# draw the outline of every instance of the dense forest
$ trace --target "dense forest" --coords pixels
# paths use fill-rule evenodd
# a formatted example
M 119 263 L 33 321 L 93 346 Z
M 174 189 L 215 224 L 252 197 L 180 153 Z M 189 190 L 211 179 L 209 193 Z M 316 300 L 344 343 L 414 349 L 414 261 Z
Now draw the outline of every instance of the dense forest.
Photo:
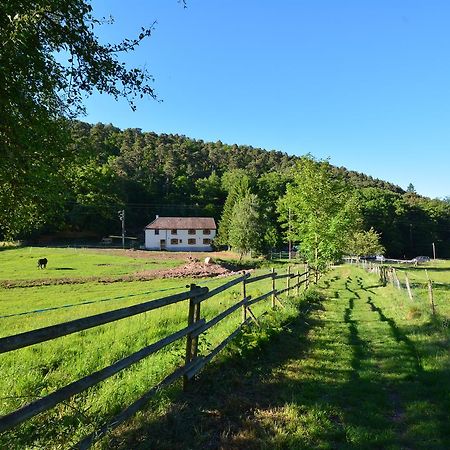
M 222 215 L 227 215 L 227 205 L 239 185 L 257 195 L 263 206 L 271 235 L 270 246 L 280 248 L 286 245 L 282 230 L 278 221 L 277 202 L 285 193 L 287 184 L 292 181 L 298 157 L 277 151 L 268 151 L 248 146 L 206 142 L 178 135 L 159 134 L 133 129 L 121 130 L 111 125 L 98 124 L 93 125 L 78 121 L 72 123 L 70 150 L 72 157 L 68 160 L 65 172 L 65 186 L 61 186 L 65 199 L 65 210 L 53 217 L 31 238 L 64 232 L 79 232 L 97 239 L 108 234 L 117 234 L 121 231 L 118 210 L 125 209 L 127 235 L 141 236 L 143 228 L 158 214 L 162 216 L 212 216 L 226 228 Z M 393 184 L 340 167 L 333 167 L 336 176 L 342 177 L 358 191 L 360 207 L 365 229 L 373 228 L 381 234 L 381 241 L 388 255 L 394 257 L 430 255 L 433 241 L 440 257 L 450 256 L 450 203 L 417 195 L 411 187 L 406 191 Z M 218 243 L 227 245 L 223 230 Z

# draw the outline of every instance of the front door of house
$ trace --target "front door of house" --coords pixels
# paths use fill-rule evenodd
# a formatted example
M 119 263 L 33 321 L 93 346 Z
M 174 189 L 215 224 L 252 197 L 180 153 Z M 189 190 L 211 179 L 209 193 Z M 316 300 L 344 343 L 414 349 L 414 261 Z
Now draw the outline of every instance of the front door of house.
M 166 248 L 166 241 L 165 239 L 161 239 L 160 242 L 160 250 L 165 250 Z

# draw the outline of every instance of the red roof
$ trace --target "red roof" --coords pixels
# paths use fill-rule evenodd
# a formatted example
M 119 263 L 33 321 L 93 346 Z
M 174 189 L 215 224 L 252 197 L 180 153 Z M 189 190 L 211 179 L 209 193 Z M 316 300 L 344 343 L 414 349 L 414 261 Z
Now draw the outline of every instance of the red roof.
M 216 229 L 216 225 L 214 219 L 210 217 L 158 217 L 152 222 L 146 226 L 146 229 L 178 229 L 182 230 L 197 229 Z

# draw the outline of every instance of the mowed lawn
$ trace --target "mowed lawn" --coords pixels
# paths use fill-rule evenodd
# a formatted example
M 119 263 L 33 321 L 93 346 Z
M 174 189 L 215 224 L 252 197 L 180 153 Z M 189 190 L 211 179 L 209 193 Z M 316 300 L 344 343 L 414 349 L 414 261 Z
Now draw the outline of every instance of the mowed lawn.
M 151 343 L 187 326 L 188 302 L 184 301 L 177 304 L 47 342 L 0 355 L 0 414 L 6 414 L 31 401 L 42 397 L 67 384 L 117 361 Z M 19 449 L 35 446 L 39 448 L 67 448 L 138 398 L 166 375 L 183 363 L 185 340 L 180 340 L 167 348 L 123 371 L 86 392 L 0 436 L 0 448 Z M 159 298 L 186 290 L 186 286 L 192 282 L 214 289 L 231 278 L 211 279 L 160 279 L 141 281 L 106 283 L 89 281 L 82 284 L 74 284 L 5 288 L 0 288 L 0 337 L 6 336 Z M 139 271 L 145 261 L 113 255 L 109 261 L 106 255 L 93 252 L 55 249 L 37 254 L 32 248 L 0 251 L 4 262 L 10 254 L 10 272 L 3 267 L 2 277 L 10 280 L 23 261 L 31 262 L 44 253 L 50 260 L 65 262 L 84 276 L 99 274 L 110 276 L 118 271 L 133 272 L 140 263 Z M 200 340 L 200 354 L 206 354 L 234 330 L 241 321 L 241 311 L 236 311 L 227 319 L 208 331 Z M 210 319 L 239 300 L 242 287 L 238 285 L 202 304 L 202 317 Z M 271 280 L 249 285 L 248 294 L 255 296 L 271 290 Z M 268 309 L 270 299 L 253 307 L 257 315 Z M 25 273 L 23 278 L 42 273 L 34 267 Z M 176 260 L 168 260 L 168 264 L 181 263 Z M 266 268 L 255 273 L 269 272 Z

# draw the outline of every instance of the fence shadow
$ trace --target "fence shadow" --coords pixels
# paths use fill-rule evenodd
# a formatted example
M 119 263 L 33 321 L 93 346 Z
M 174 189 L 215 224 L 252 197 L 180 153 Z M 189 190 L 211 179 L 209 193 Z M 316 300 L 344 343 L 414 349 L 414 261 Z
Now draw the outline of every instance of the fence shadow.
M 160 419 L 149 419 L 142 415 L 138 424 L 133 428 L 127 430 L 110 442 L 111 448 L 126 449 L 183 449 L 187 448 L 200 449 L 228 448 L 225 444 L 222 448 L 224 434 L 235 432 L 242 428 L 246 417 L 254 408 L 266 408 L 272 403 L 273 388 L 265 382 L 275 368 L 280 366 L 289 360 L 302 358 L 308 350 L 307 334 L 310 329 L 321 325 L 321 321 L 310 317 L 309 312 L 322 308 L 322 304 L 318 302 L 302 305 L 299 316 L 278 330 L 271 333 L 270 342 L 262 341 L 251 347 L 246 346 L 243 352 L 238 338 L 222 356 L 213 364 L 207 367 L 190 387 L 188 392 L 180 392 L 179 387 L 168 392 L 172 406 L 168 412 Z M 246 441 L 245 445 L 231 448 L 256 449 L 250 441 Z
M 318 314 L 308 315 L 308 305 L 304 305 L 300 316 L 271 335 L 270 342 L 261 342 L 239 355 L 237 345 L 215 364 L 208 367 L 185 394 L 174 388 L 169 394 L 171 407 L 159 418 L 144 414 L 134 422 L 133 428 L 118 430 L 109 448 L 157 449 L 166 450 L 198 449 L 207 450 L 215 449 L 254 450 L 272 447 L 276 441 L 276 448 L 299 449 L 316 448 L 311 442 L 325 443 L 332 448 L 353 450 L 390 448 L 445 449 L 450 446 L 450 431 L 447 426 L 450 399 L 444 395 L 449 375 L 447 370 L 423 370 L 417 355 L 417 349 L 408 337 L 410 330 L 398 326 L 370 297 L 367 301 L 352 295 L 350 299 L 335 297 L 327 300 L 335 302 L 348 301 L 342 310 L 350 357 L 348 367 L 334 366 L 308 365 L 309 376 L 301 379 L 288 371 L 278 369 L 306 356 L 320 362 L 316 355 L 308 355 L 313 343 L 309 336 L 312 331 L 327 326 Z M 381 371 L 379 377 L 367 377 L 367 366 L 374 365 L 371 370 L 378 370 L 373 360 L 373 350 L 360 336 L 358 319 L 353 316 L 356 303 L 366 303 L 379 321 L 386 323 L 394 339 L 377 354 L 378 361 L 392 365 L 391 370 L 404 375 L 386 380 Z M 292 414 L 313 416 L 315 425 L 304 435 L 294 429 L 295 417 L 291 421 L 284 411 L 287 404 Z M 423 432 L 423 442 L 415 442 L 408 433 L 407 427 L 415 429 L 415 438 L 422 428 L 435 427 L 435 439 L 431 442 L 427 433 Z M 326 353 L 336 349 L 332 336 L 315 343 Z M 404 411 L 419 407 L 417 414 L 404 423 Z M 413 328 L 415 333 L 429 333 L 429 324 Z M 316 311 L 325 308 L 320 302 L 309 306 Z M 278 433 L 281 426 L 291 432 L 280 437 Z M 402 365 L 405 359 L 412 362 L 405 371 Z M 349 430 L 360 434 L 356 437 L 349 435 Z

